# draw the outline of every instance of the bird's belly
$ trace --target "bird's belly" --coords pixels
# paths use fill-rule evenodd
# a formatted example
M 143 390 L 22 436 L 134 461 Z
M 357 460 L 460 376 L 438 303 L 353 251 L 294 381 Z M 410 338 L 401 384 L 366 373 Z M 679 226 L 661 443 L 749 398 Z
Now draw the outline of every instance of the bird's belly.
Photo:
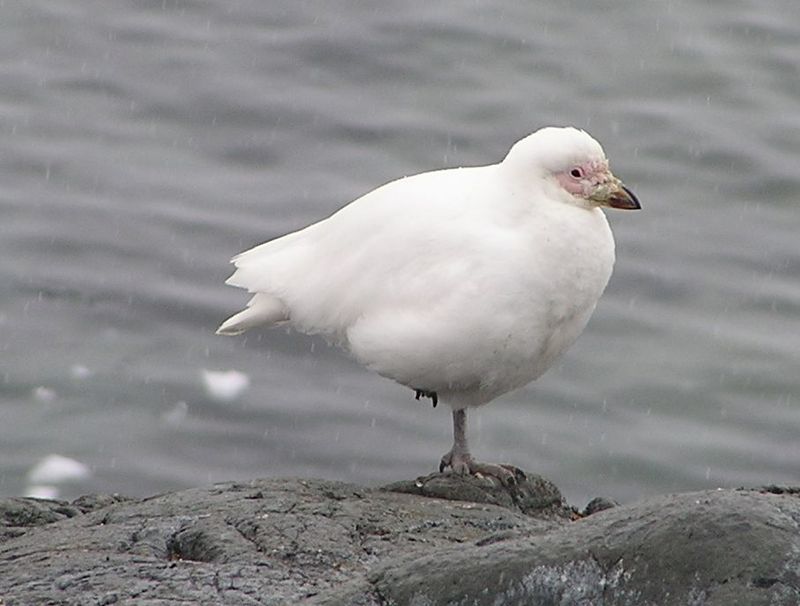
M 539 297 L 516 300 L 487 296 L 479 305 L 465 306 L 431 305 L 419 310 L 398 310 L 363 317 L 348 332 L 349 347 L 359 361 L 380 374 L 412 388 L 436 391 L 444 401 L 457 401 L 466 405 L 479 405 L 526 384 L 542 375 L 576 339 L 588 321 L 600 293 L 567 292 L 567 296 L 547 301 Z
M 520 313 L 513 326 L 502 338 L 489 339 L 490 347 L 486 348 L 480 365 L 483 369 L 481 380 L 481 389 L 494 397 L 523 386 L 541 376 L 574 342 L 584 329 L 595 306 L 596 299 L 572 301 L 568 305 L 549 305 L 544 313 L 539 305 L 539 313 Z
M 572 344 L 584 328 L 610 276 L 614 260 L 613 243 L 605 218 L 599 213 L 585 216 L 590 226 L 570 231 L 562 226 L 535 235 L 530 244 L 511 242 L 479 255 L 457 257 L 443 265 L 420 269 L 420 283 L 439 285 L 436 297 L 428 297 L 424 290 L 411 288 L 412 298 L 373 298 L 377 302 L 346 329 L 345 341 L 356 358 L 367 367 L 410 388 L 436 391 L 443 400 L 459 400 L 458 405 L 479 405 L 538 378 Z M 413 285 L 415 276 L 407 275 L 402 282 Z

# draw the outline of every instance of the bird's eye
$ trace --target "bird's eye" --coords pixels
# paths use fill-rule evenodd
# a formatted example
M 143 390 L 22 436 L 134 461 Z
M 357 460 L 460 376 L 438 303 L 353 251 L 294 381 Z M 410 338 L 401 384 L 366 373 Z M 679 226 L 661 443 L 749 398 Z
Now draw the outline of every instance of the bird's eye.
M 574 168 L 570 171 L 570 175 L 575 178 L 578 179 L 582 178 L 584 175 L 583 170 L 577 167 L 575 168 Z

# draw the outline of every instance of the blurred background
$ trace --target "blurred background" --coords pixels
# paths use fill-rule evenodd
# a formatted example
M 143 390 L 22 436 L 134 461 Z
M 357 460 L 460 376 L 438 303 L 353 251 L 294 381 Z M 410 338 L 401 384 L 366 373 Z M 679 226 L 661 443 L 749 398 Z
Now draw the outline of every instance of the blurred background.
M 614 170 L 643 201 L 640 213 L 609 213 L 618 244 L 616 272 L 583 337 L 543 379 L 470 415 L 473 453 L 482 460 L 510 462 L 553 479 L 576 506 L 599 494 L 625 502 L 659 493 L 714 487 L 800 482 L 800 4 L 793 0 L 670 1 L 404 2 L 222 0 L 184 1 L 29 0 L 0 7 L 0 496 L 35 494 L 70 498 L 93 490 L 138 496 L 226 480 L 296 475 L 376 485 L 431 472 L 452 442 L 450 413 L 361 368 L 322 340 L 275 329 L 233 339 L 213 336 L 218 323 L 244 304 L 247 294 L 224 285 L 232 254 L 329 215 L 354 198 L 387 181 L 429 169 L 498 162 L 515 140 L 546 124 L 587 128 L 604 146 Z

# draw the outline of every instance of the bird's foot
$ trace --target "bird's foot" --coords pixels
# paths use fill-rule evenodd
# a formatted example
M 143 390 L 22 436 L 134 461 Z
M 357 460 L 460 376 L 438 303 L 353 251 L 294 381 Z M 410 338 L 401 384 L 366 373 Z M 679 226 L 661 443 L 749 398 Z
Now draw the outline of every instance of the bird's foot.
M 505 486 L 517 485 L 517 478 L 525 480 L 525 474 L 519 469 L 511 465 L 482 463 L 475 461 L 469 453 L 459 452 L 455 452 L 451 450 L 442 457 L 439 467 L 439 471 L 443 472 L 448 468 L 453 472 L 460 475 L 488 476 L 496 478 Z
M 418 400 L 422 397 L 429 398 L 432 400 L 432 404 L 435 409 L 438 403 L 438 396 L 437 392 L 420 389 L 415 389 L 415 399 Z

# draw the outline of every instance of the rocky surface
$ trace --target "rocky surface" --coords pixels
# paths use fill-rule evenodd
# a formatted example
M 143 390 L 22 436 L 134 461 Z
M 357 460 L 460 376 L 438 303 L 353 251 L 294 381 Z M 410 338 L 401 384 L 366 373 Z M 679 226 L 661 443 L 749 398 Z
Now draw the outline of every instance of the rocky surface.
M 40 604 L 78 605 L 279 604 L 429 605 L 438 604 L 726 605 L 733 604 L 795 605 L 800 603 L 800 489 L 772 487 L 758 490 L 721 490 L 672 495 L 624 506 L 602 501 L 581 515 L 568 507 L 553 484 L 537 476 L 519 474 L 517 486 L 503 487 L 484 479 L 437 474 L 377 490 L 322 480 L 274 479 L 216 485 L 137 500 L 105 495 L 86 496 L 71 503 L 20 498 L 0 500 L 0 605 L 9 606 Z

